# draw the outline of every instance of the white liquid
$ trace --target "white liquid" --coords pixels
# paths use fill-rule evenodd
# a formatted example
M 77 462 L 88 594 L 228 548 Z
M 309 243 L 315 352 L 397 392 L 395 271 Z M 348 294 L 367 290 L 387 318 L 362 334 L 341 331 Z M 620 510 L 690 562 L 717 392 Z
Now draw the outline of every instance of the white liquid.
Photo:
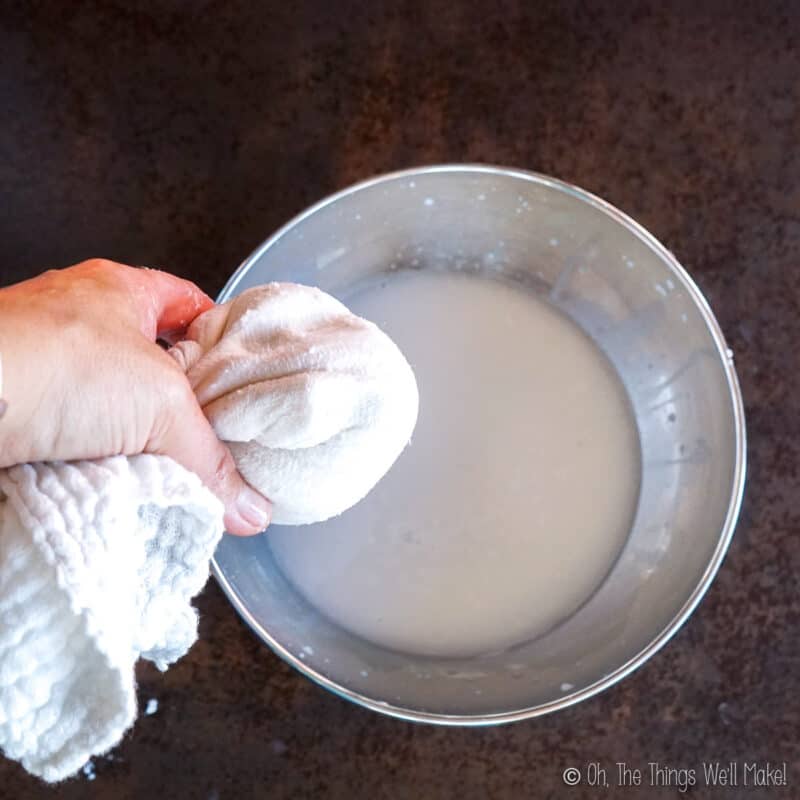
M 640 473 L 638 438 L 624 390 L 606 359 L 576 325 L 531 294 L 480 278 L 426 272 L 398 273 L 345 299 L 354 312 L 378 323 L 396 342 L 414 367 L 420 390 L 420 416 L 412 444 L 367 498 L 337 519 L 310 527 L 274 529 L 267 536 L 284 575 L 327 617 L 360 636 L 399 651 L 458 657 L 505 648 L 543 633 L 575 611 L 602 582 L 625 541 L 634 512 Z

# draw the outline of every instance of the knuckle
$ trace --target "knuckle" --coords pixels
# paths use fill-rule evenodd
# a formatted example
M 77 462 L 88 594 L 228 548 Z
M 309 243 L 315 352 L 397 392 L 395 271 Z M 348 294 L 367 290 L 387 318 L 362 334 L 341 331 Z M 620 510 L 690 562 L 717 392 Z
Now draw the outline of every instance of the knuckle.
M 91 285 L 96 289 L 100 289 L 109 292 L 127 291 L 129 282 L 133 268 L 104 258 L 94 258 L 85 261 L 73 268 L 79 277 L 86 281 L 86 285 Z
M 109 272 L 119 271 L 124 266 L 108 259 L 97 257 L 99 258 L 92 258 L 78 264 L 77 267 L 85 271 L 90 272 L 100 271 Z

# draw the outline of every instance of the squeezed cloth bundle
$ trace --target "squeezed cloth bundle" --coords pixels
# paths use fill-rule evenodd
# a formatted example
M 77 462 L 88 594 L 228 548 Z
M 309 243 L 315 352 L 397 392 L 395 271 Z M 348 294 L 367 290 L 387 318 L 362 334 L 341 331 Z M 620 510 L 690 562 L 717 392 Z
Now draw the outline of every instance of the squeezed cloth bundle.
M 114 746 L 136 718 L 134 664 L 141 656 L 163 669 L 183 655 L 197 638 L 197 616 L 189 601 L 207 581 L 210 559 L 222 533 L 223 506 L 196 476 L 165 456 L 142 455 L 66 463 L 59 462 L 19 465 L 0 471 L 0 750 L 46 781 L 58 781 L 77 771 L 89 758 Z M 376 326 L 351 314 L 342 304 L 317 289 L 289 284 L 271 284 L 250 290 L 200 316 L 171 353 L 183 367 L 203 409 L 222 440 L 228 442 L 242 475 L 273 502 L 273 522 L 304 525 L 337 515 L 359 501 L 386 472 L 408 442 L 416 420 L 418 397 L 413 372 L 396 346 Z

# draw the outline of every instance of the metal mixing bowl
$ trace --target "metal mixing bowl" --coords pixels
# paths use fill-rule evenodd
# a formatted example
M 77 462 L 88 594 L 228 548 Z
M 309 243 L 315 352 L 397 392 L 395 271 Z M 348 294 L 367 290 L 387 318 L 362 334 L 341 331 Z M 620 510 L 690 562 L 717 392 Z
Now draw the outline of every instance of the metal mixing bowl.
M 601 587 L 573 616 L 540 638 L 503 652 L 466 659 L 422 657 L 384 649 L 342 630 L 319 613 L 285 579 L 274 563 L 266 535 L 248 539 L 225 537 L 213 558 L 214 574 L 239 613 L 275 652 L 317 683 L 361 705 L 402 718 L 444 724 L 477 725 L 510 721 L 547 713 L 584 700 L 625 677 L 663 646 L 693 611 L 718 570 L 734 530 L 745 481 L 745 427 L 741 397 L 730 351 L 702 294 L 671 253 L 635 222 L 603 201 L 575 187 L 538 174 L 489 166 L 451 165 L 409 170 L 368 180 L 332 196 L 295 218 L 254 252 L 236 272 L 218 299 L 224 300 L 249 287 L 274 280 L 313 284 L 339 297 L 364 277 L 392 269 L 448 267 L 534 288 L 580 325 L 610 357 L 627 389 L 637 421 L 642 449 L 641 491 L 634 524 L 620 557 Z

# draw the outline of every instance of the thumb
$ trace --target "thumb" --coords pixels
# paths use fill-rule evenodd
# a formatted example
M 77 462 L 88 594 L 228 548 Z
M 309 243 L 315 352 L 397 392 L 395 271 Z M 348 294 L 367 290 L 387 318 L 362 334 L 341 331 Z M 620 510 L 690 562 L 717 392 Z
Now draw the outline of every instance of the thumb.
M 187 383 L 187 389 L 190 396 L 185 403 L 173 405 L 166 422 L 160 426 L 161 430 L 148 449 L 169 456 L 186 468 L 198 475 L 203 482 L 225 505 L 224 522 L 228 533 L 244 536 L 256 534 L 264 530 L 270 522 L 272 506 L 270 502 L 246 483 L 238 471 L 230 451 L 219 439 L 203 413 Z

